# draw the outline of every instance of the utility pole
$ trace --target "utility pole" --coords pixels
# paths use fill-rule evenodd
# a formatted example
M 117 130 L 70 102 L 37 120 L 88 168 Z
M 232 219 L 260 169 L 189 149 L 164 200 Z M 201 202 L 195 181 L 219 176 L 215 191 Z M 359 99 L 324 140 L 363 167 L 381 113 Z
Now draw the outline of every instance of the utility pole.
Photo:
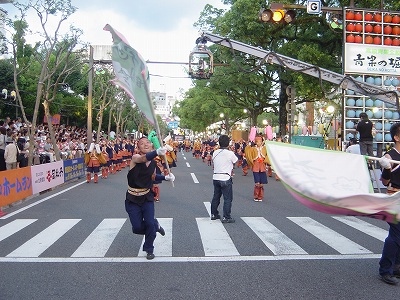
M 87 145 L 88 149 L 89 147 L 92 142 L 92 104 L 93 84 L 93 78 L 94 74 L 93 67 L 94 63 L 93 58 L 93 47 L 89 45 L 89 70 L 88 77 L 89 75 L 88 82 L 88 105 L 87 126 Z

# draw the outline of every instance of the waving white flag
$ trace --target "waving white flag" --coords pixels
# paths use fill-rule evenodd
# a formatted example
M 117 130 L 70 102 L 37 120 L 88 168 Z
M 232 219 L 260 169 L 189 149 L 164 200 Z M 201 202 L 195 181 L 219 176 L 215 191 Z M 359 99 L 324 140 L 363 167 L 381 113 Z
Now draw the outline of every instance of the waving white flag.
M 391 223 L 397 223 L 400 219 L 400 193 L 390 195 L 379 193 L 374 193 L 369 171 L 364 156 L 356 154 L 314 148 L 276 142 L 266 142 L 268 156 L 275 171 L 291 195 L 303 204 L 315 210 L 330 214 L 358 216 L 365 216 L 384 220 Z

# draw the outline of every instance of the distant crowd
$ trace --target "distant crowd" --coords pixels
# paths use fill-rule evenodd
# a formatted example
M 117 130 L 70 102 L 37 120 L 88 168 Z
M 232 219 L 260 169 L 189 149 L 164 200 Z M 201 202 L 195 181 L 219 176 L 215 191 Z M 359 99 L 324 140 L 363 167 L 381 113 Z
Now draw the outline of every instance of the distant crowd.
M 55 161 L 55 153 L 53 145 L 51 141 L 49 129 L 46 124 L 42 124 L 38 125 L 34 135 L 34 140 L 31 141 L 29 135 L 29 125 L 25 123 L 19 118 L 12 120 L 9 116 L 3 120 L 0 120 L 0 171 L 8 169 L 13 169 L 19 167 L 24 167 L 28 165 L 28 159 L 30 143 L 34 142 L 33 155 L 33 164 L 38 164 L 51 162 Z M 70 159 L 82 157 L 87 147 L 87 129 L 74 126 L 62 125 L 53 125 L 57 147 L 59 148 L 61 159 Z M 113 132 L 110 135 L 110 140 L 118 139 Z M 93 142 L 97 137 L 97 133 L 93 130 Z M 104 133 L 100 133 L 101 136 L 107 137 Z

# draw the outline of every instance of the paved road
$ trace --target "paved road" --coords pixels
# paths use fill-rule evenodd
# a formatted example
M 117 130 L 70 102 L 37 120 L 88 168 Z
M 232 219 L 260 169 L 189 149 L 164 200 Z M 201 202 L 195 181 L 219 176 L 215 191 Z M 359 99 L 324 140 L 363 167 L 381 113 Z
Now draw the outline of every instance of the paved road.
M 132 234 L 123 205 L 126 182 L 126 169 L 96 185 L 76 182 L 26 201 L 9 210 L 5 217 L 0 218 L 0 299 L 180 299 L 244 299 L 321 299 L 346 299 L 350 298 L 369 299 L 392 295 L 394 287 L 389 287 L 377 280 L 377 266 L 384 239 L 387 234 L 387 224 L 373 219 L 326 215 L 311 210 L 296 202 L 286 191 L 280 182 L 271 178 L 266 188 L 266 202 L 252 201 L 252 175 L 242 176 L 242 169 L 235 169 L 233 215 L 237 221 L 233 225 L 210 220 L 210 201 L 212 194 L 211 167 L 192 157 L 191 153 L 178 153 L 178 167 L 173 169 L 176 179 L 174 187 L 166 181 L 161 186 L 161 201 L 156 204 L 156 214 L 167 233 L 165 237 L 157 236 L 155 247 L 156 259 L 147 262 L 141 249 L 142 237 Z

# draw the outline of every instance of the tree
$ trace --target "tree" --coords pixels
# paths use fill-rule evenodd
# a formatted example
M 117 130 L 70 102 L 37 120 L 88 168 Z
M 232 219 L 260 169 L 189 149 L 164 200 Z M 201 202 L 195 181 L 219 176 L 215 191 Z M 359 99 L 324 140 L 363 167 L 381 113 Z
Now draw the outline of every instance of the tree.
M 200 16 L 199 20 L 195 25 L 200 28 L 206 28 L 224 37 L 233 39 L 253 46 L 301 60 L 314 65 L 341 73 L 342 40 L 342 31 L 336 31 L 330 27 L 330 19 L 334 13 L 324 11 L 321 15 L 308 15 L 305 10 L 298 9 L 296 19 L 291 23 L 286 25 L 282 24 L 262 23 L 257 20 L 258 13 L 261 7 L 268 7 L 270 3 L 254 0 L 224 0 L 224 4 L 231 4 L 230 9 L 224 13 L 210 6 L 206 6 Z M 247 101 L 253 104 L 252 118 L 254 122 L 259 114 L 270 106 L 270 110 L 278 114 L 281 134 L 286 132 L 286 105 L 288 101 L 286 90 L 288 85 L 294 86 L 297 91 L 296 103 L 321 101 L 324 97 L 325 91 L 332 91 L 332 85 L 325 83 L 320 84 L 319 80 L 290 70 L 290 66 L 273 66 L 259 63 L 263 62 L 247 54 L 234 52 L 224 47 L 210 47 L 214 55 L 214 62 L 237 65 L 236 71 L 230 72 L 232 86 L 224 75 L 216 83 L 213 77 L 209 81 L 209 88 L 221 92 L 225 87 L 227 91 L 226 95 L 231 103 Z M 372 9 L 381 9 L 383 1 L 357 1 L 357 8 L 368 7 Z M 355 1 L 322 1 L 322 7 L 339 7 L 352 5 Z M 394 10 L 399 9 L 400 3 L 393 0 L 384 2 L 383 8 Z M 283 1 L 287 4 L 306 5 L 307 1 Z M 215 67 L 215 75 L 217 75 L 220 69 L 226 69 L 225 76 L 231 68 Z M 197 81 L 193 89 L 202 89 L 204 85 Z M 251 71 L 252 76 L 247 77 L 243 74 Z
M 56 98 L 59 91 L 66 83 L 67 78 L 81 66 L 81 60 L 80 53 L 74 51 L 76 47 L 79 43 L 79 39 L 82 34 L 81 30 L 71 26 L 66 34 L 62 34 L 62 26 L 69 16 L 75 12 L 76 8 L 72 6 L 70 0 L 57 0 L 53 1 L 49 0 L 31 0 L 26 4 L 15 3 L 15 6 L 20 10 L 22 18 L 21 22 L 15 24 L 16 34 L 14 55 L 17 59 L 14 59 L 15 63 L 21 56 L 20 54 L 23 50 L 24 44 L 23 36 L 26 32 L 27 26 L 23 18 L 29 10 L 33 10 L 36 14 L 40 22 L 42 40 L 32 49 L 32 54 L 28 59 L 34 58 L 40 65 L 37 81 L 36 96 L 31 128 L 30 139 L 33 141 L 34 134 L 38 117 L 39 106 L 41 102 L 44 108 L 44 113 L 48 120 L 51 120 L 50 106 Z M 55 135 L 51 121 L 48 124 L 50 135 L 56 155 L 56 159 L 60 161 L 60 154 L 56 142 Z M 32 164 L 33 143 L 31 143 L 29 151 L 30 155 L 29 160 L 29 165 Z M 56 24 L 54 31 L 51 34 L 51 29 L 50 20 L 55 20 Z M 15 84 L 18 88 L 18 78 L 14 76 Z M 17 69 L 16 64 L 13 68 Z

